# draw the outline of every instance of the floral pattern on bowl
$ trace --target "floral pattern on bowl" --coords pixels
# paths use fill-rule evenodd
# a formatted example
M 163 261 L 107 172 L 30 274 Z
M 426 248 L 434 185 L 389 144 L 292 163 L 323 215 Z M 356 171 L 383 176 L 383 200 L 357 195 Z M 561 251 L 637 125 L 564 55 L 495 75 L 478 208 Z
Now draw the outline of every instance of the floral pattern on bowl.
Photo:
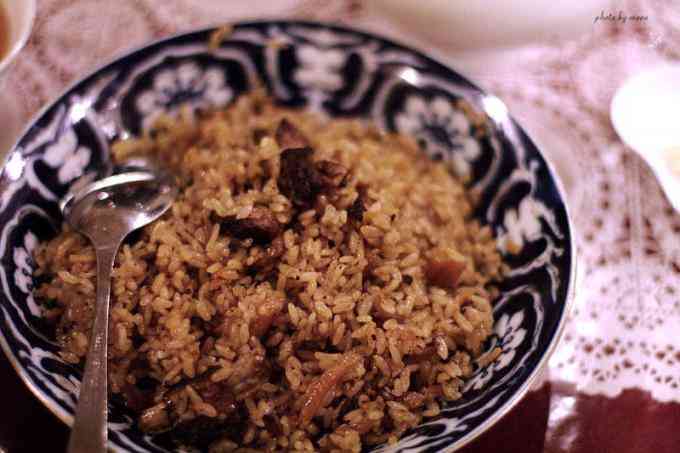
M 407 101 L 404 108 L 395 118 L 396 129 L 403 133 L 419 138 L 421 147 L 434 159 L 450 158 L 454 172 L 460 176 L 465 176 L 471 174 L 471 166 L 480 155 L 480 147 L 479 143 L 470 132 L 472 126 L 466 116 L 449 101 L 443 97 L 436 97 L 428 102 L 419 96 L 412 96 Z
M 183 106 L 188 106 L 193 109 L 212 107 L 216 108 L 226 106 L 233 97 L 233 92 L 226 83 L 225 73 L 218 68 L 209 67 L 202 69 L 192 62 L 187 62 L 175 67 L 170 67 L 159 72 L 154 76 L 152 87 L 138 95 L 135 103 L 138 113 L 143 117 L 142 126 L 147 129 L 161 114 L 176 115 L 178 110 Z
M 413 134 L 429 157 L 447 162 L 455 172 L 465 177 L 481 201 L 474 215 L 494 229 L 510 269 L 494 307 L 495 333 L 486 347 L 502 349 L 498 360 L 478 369 L 466 385 L 463 398 L 447 406 L 439 416 L 406 433 L 397 445 L 377 446 L 376 451 L 453 451 L 473 439 L 504 415 L 526 391 L 555 346 L 564 323 L 574 281 L 574 250 L 564 196 L 548 164 L 498 99 L 481 91 L 461 76 L 416 51 L 372 35 L 330 25 L 301 22 L 258 22 L 237 24 L 231 36 L 215 49 L 208 48 L 209 29 L 183 34 L 145 46 L 105 66 L 78 82 L 38 115 L 6 159 L 0 178 L 0 252 L 3 264 L 0 270 L 0 344 L 26 385 L 64 422 L 71 423 L 81 371 L 61 360 L 56 344 L 46 334 L 31 292 L 33 288 L 31 251 L 39 242 L 54 236 L 62 221 L 57 202 L 74 179 L 87 172 L 104 175 L 110 168 L 105 143 L 140 132 L 160 113 L 177 114 L 180 104 L 191 112 L 226 105 L 242 93 L 263 83 L 280 104 L 319 110 L 330 116 L 360 117 L 374 122 L 382 128 Z M 123 408 L 111 402 L 109 420 L 110 447 L 118 451 L 161 452 L 168 449 L 159 439 L 139 433 Z M 488 122 L 490 134 L 480 134 L 479 127 L 460 106 L 462 101 Z

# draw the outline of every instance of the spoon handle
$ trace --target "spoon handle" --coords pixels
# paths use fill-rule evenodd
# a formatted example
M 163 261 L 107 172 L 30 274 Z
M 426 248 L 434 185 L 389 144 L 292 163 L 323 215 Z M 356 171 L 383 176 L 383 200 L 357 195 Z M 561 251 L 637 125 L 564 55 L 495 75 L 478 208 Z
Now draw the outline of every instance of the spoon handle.
M 97 263 L 97 289 L 94 320 L 88 353 L 72 430 L 69 441 L 68 448 L 68 453 L 105 453 L 107 442 L 107 361 L 108 325 L 110 298 L 111 277 L 114 261 L 119 244 L 96 249 Z

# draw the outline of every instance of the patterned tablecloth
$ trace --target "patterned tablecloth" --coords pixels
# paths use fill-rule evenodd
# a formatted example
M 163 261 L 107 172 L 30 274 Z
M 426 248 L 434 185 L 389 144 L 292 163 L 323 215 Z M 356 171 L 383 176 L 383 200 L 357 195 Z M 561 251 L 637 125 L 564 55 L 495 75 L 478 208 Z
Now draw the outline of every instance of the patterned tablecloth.
M 680 216 L 670 208 L 649 168 L 617 138 L 608 115 L 612 94 L 625 78 L 656 63 L 680 59 L 680 8 L 671 2 L 649 0 L 620 2 L 616 9 L 649 17 L 639 22 L 601 21 L 578 40 L 505 51 L 479 66 L 458 57 L 444 47 L 432 48 L 366 7 L 365 2 L 348 0 L 250 0 L 242 2 L 215 0 L 41 0 L 32 38 L 7 78 L 3 96 L 11 98 L 3 106 L 23 123 L 72 81 L 119 52 L 164 35 L 202 25 L 247 18 L 288 17 L 335 20 L 396 37 L 401 41 L 427 47 L 439 58 L 472 77 L 479 84 L 499 96 L 551 157 L 565 182 L 576 228 L 579 268 L 576 305 L 559 348 L 551 360 L 543 380 L 504 420 L 464 451 L 587 452 L 680 452 L 680 291 Z M 23 388 L 3 356 L 0 362 L 5 408 L 0 416 L 0 446 L 10 451 L 51 451 L 63 449 L 68 431 Z

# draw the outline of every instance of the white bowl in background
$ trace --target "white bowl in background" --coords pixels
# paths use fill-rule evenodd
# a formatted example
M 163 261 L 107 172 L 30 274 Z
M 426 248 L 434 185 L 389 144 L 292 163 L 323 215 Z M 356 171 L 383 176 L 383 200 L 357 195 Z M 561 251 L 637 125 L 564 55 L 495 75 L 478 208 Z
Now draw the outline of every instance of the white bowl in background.
M 0 74 L 4 74 L 6 70 L 22 49 L 28 40 L 33 24 L 36 11 L 36 0 L 0 0 L 0 5 L 4 11 L 9 28 L 9 43 L 7 51 L 0 57 Z
M 2 90 L 8 72 L 21 50 L 25 45 L 30 35 L 36 12 L 36 0 L 0 0 L 0 6 L 8 23 L 1 26 L 9 26 L 9 33 L 7 49 L 0 57 L 0 125 L 0 158 L 6 152 L 19 134 L 22 124 L 17 112 L 17 103 L 15 94 Z
M 367 6 L 405 30 L 421 36 L 433 43 L 457 51 L 508 47 L 528 44 L 534 42 L 544 42 L 562 39 L 573 39 L 591 30 L 595 23 L 595 18 L 603 12 L 615 14 L 619 11 L 611 9 L 612 0 L 591 0 L 560 2 L 547 2 L 543 0 L 478 0 L 470 1 L 448 0 L 371 0 Z

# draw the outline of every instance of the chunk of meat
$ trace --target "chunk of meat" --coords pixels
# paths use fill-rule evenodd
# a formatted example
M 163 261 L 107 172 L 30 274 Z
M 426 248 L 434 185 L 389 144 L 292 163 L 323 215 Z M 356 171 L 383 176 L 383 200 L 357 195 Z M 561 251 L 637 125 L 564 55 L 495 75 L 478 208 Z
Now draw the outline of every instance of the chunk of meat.
M 280 234 L 282 227 L 270 210 L 264 207 L 254 207 L 248 217 L 241 219 L 231 216 L 219 219 L 220 226 L 220 230 L 238 239 L 243 239 L 252 238 L 255 243 L 268 243 Z
M 277 262 L 278 258 L 282 256 L 285 251 L 285 247 L 284 242 L 281 236 L 277 236 L 264 250 L 264 254 L 257 258 L 257 260 L 251 265 L 251 269 L 257 272 L 266 272 L 272 269 Z
M 300 148 L 309 147 L 309 142 L 299 130 L 298 128 L 285 118 L 283 118 L 279 124 L 275 133 L 275 139 L 281 149 Z
M 343 184 L 348 173 L 345 167 L 335 162 L 324 160 L 315 163 L 312 159 L 314 150 L 308 147 L 284 149 L 280 157 L 280 172 L 277 182 L 279 189 L 295 206 L 305 209 L 313 207 L 319 194 L 330 192 Z
M 204 401 L 210 404 L 221 414 L 229 414 L 237 410 L 237 408 L 234 395 L 228 387 L 222 382 L 215 383 L 208 379 L 203 379 L 198 384 L 194 384 L 194 388 Z
M 322 189 L 326 191 L 330 189 L 339 187 L 343 185 L 348 174 L 348 170 L 342 164 L 327 160 L 322 160 L 316 163 L 316 168 L 320 176 L 320 182 L 323 186 Z
M 467 264 L 463 261 L 458 261 L 450 259 L 441 261 L 433 260 L 429 261 L 425 268 L 425 275 L 428 282 L 432 285 L 444 288 L 455 289 L 464 270 Z
M 171 405 L 164 401 L 142 411 L 138 421 L 138 427 L 142 432 L 151 433 L 155 433 L 162 432 L 173 427 L 170 418 Z
M 304 425 L 308 424 L 312 419 L 322 408 L 324 401 L 326 401 L 329 393 L 336 391 L 338 386 L 346 377 L 361 361 L 361 357 L 355 353 L 347 353 L 341 357 L 337 363 L 332 367 L 324 372 L 318 379 L 309 386 L 303 397 L 300 415 L 300 422 Z
M 358 185 L 357 188 L 358 196 L 356 199 L 348 209 L 347 211 L 349 219 L 357 223 L 362 223 L 364 214 L 366 211 L 366 205 L 367 191 L 366 187 L 362 185 Z
M 347 210 L 348 218 L 357 223 L 361 223 L 363 220 L 363 216 L 366 210 L 362 197 L 358 197 Z
M 321 191 L 322 185 L 317 171 L 312 161 L 313 150 L 307 146 L 303 148 L 290 148 L 283 151 L 280 158 L 280 173 L 277 181 L 279 189 L 293 204 L 304 209 L 307 209 L 313 206 L 317 196 Z
M 126 407 L 137 413 L 153 404 L 153 397 L 155 388 L 157 381 L 147 377 L 141 377 L 138 381 L 137 385 L 126 382 L 121 389 L 121 393 L 124 398 Z M 149 386 L 141 385 L 149 383 L 150 382 L 153 384 Z
M 405 357 L 404 362 L 407 365 L 411 365 L 418 364 L 421 362 L 426 362 L 438 359 L 436 347 L 432 345 L 429 345 L 419 350 L 413 351 L 412 353 Z
M 214 368 L 193 379 L 189 380 L 167 390 L 164 394 L 161 402 L 142 411 L 138 423 L 139 428 L 144 432 L 155 433 L 166 431 L 175 427 L 180 417 L 176 410 L 176 403 L 181 395 L 186 389 L 187 385 L 191 385 L 204 401 L 212 405 L 221 414 L 230 414 L 237 410 L 234 394 L 225 382 L 212 382 L 210 377 L 217 368 Z

